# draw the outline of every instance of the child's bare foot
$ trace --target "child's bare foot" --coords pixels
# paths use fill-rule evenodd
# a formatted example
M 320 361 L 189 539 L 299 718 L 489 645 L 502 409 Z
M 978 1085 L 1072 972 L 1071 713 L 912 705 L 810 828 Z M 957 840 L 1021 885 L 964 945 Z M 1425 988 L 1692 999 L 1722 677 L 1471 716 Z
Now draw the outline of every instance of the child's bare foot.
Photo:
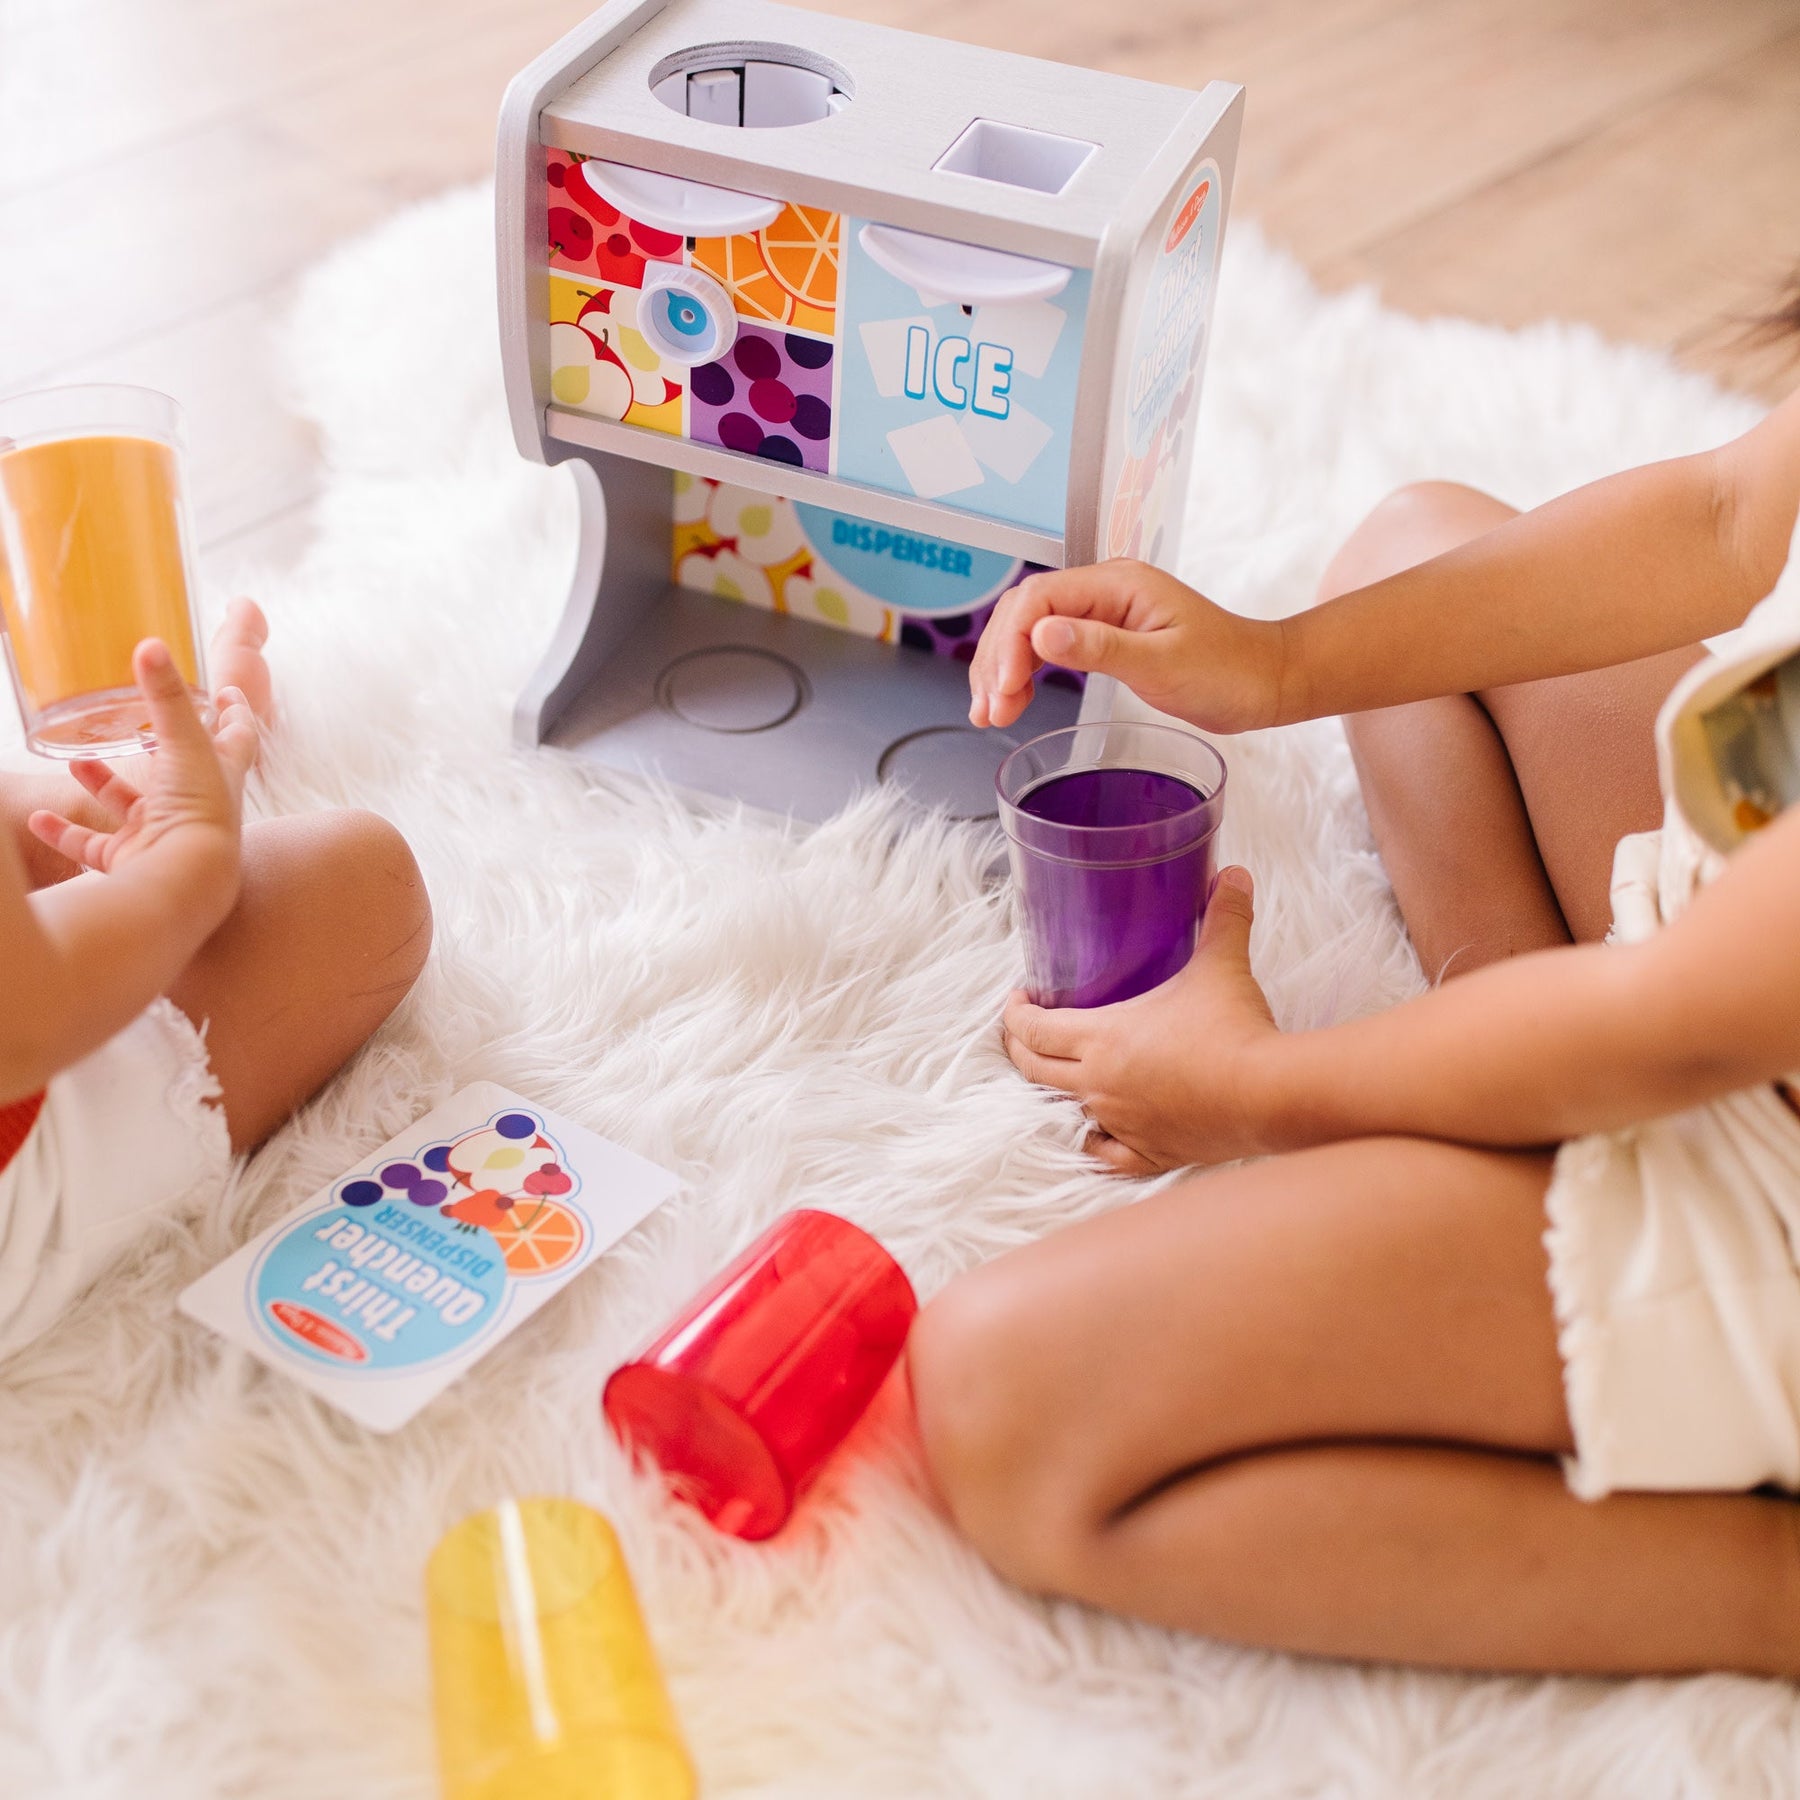
M 273 722 L 272 677 L 262 652 L 270 631 L 265 616 L 255 601 L 241 597 L 231 602 L 210 646 L 209 668 L 215 691 L 228 687 L 240 689 L 260 724 L 267 726 Z

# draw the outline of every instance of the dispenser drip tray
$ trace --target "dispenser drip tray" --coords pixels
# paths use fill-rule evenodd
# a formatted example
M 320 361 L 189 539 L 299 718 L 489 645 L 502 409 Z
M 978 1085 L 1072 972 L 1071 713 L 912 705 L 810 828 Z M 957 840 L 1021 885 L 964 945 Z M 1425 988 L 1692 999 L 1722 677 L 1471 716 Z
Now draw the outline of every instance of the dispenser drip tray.
M 968 671 L 961 661 L 859 636 L 828 625 L 672 586 L 647 596 L 635 625 L 583 670 L 578 688 L 561 707 L 545 740 L 604 764 L 802 820 L 821 821 L 879 782 L 903 790 L 920 804 L 973 820 L 995 816 L 994 778 L 1000 761 L 1018 741 L 1075 722 L 1081 699 L 1067 690 L 1045 687 L 1010 733 L 978 732 L 968 726 Z

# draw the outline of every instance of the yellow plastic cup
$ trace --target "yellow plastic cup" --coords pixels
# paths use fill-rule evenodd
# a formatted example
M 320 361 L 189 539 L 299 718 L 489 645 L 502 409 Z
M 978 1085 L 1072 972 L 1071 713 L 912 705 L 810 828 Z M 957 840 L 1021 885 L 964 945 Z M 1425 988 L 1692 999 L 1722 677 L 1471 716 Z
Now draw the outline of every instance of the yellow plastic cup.
M 571 1499 L 537 1498 L 502 1503 L 451 1528 L 435 1549 L 425 1572 L 437 1738 L 444 1800 L 693 1800 L 696 1780 L 615 1532 L 604 1516 Z

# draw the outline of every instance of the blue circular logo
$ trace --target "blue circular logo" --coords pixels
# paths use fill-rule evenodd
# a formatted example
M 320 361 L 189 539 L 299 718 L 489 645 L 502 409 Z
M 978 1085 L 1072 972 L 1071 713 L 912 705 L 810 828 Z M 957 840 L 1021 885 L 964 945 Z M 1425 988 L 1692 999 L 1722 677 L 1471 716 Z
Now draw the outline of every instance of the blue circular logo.
M 324 1367 L 387 1374 L 417 1368 L 483 1339 L 501 1321 L 508 1274 L 498 1246 L 486 1230 L 426 1215 L 373 1213 L 353 1182 L 338 1204 L 301 1218 L 268 1246 L 251 1276 L 251 1306 L 262 1330 L 282 1348 Z
M 670 293 L 666 299 L 667 319 L 673 330 L 685 336 L 699 336 L 706 330 L 709 320 L 704 310 L 697 301 L 684 294 Z

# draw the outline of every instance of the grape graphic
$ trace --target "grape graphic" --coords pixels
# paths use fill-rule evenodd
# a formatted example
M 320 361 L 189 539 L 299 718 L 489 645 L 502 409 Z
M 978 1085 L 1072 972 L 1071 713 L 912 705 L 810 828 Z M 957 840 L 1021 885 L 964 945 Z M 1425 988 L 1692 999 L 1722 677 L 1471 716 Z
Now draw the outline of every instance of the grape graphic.
M 744 322 L 731 352 L 719 361 L 697 367 L 690 378 L 690 436 L 742 454 L 827 472 L 832 424 L 831 384 L 834 347 L 829 341 Z
M 441 1204 L 449 1195 L 449 1185 L 426 1171 L 447 1166 L 431 1162 L 436 1151 L 429 1151 L 420 1159 L 424 1167 L 405 1162 L 395 1162 L 382 1167 L 376 1179 L 360 1178 L 347 1183 L 339 1192 L 339 1202 L 354 1207 L 367 1207 L 385 1199 L 403 1198 L 416 1206 L 433 1207 Z

